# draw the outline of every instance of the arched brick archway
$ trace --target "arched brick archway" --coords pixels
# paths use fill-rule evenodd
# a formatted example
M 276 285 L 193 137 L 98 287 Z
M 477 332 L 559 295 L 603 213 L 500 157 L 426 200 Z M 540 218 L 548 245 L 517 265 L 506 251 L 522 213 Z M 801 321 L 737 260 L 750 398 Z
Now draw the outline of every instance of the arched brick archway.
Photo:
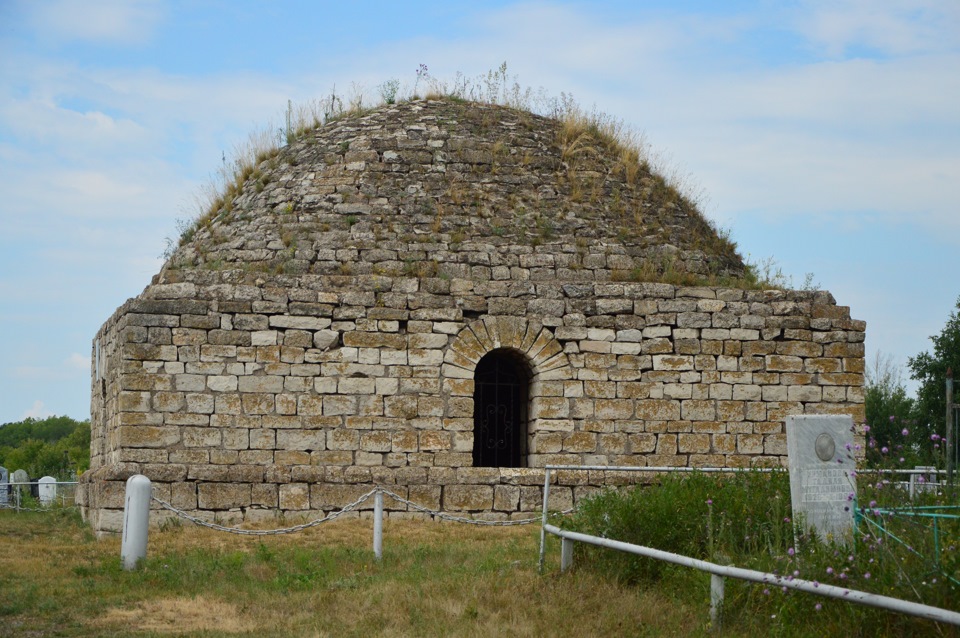
M 447 381 L 446 387 L 452 396 L 460 396 L 473 403 L 470 410 L 477 410 L 477 375 L 480 362 L 500 361 L 508 372 L 514 364 L 519 377 L 517 389 L 503 395 L 509 397 L 510 407 L 504 406 L 504 410 L 519 410 L 510 417 L 517 422 L 512 435 L 524 437 L 513 442 L 505 441 L 508 451 L 501 456 L 496 453 L 482 452 L 474 445 L 474 465 L 513 467 L 526 465 L 525 460 L 529 436 L 537 430 L 538 410 L 530 408 L 543 393 L 545 382 L 571 379 L 573 375 L 569 361 L 560 344 L 549 330 L 536 321 L 518 317 L 488 317 L 469 323 L 455 338 L 446 352 L 442 374 Z M 495 410 L 487 393 L 482 409 L 486 413 Z M 479 371 L 484 378 L 491 373 L 486 364 Z M 474 412 L 476 429 L 480 415 Z M 511 404 L 517 401 L 522 402 L 518 407 Z

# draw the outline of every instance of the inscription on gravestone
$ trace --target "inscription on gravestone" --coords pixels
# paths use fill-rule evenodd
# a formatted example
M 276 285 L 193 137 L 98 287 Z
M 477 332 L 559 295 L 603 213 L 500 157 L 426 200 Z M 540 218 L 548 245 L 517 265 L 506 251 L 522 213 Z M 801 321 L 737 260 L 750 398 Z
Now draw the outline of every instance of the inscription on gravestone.
M 795 517 L 802 518 L 806 526 L 814 528 L 821 537 L 843 540 L 851 538 L 853 529 L 853 503 L 849 496 L 855 492 L 853 441 L 853 422 L 851 416 L 831 415 L 800 415 L 788 417 L 786 424 L 788 459 L 791 488 L 791 500 Z

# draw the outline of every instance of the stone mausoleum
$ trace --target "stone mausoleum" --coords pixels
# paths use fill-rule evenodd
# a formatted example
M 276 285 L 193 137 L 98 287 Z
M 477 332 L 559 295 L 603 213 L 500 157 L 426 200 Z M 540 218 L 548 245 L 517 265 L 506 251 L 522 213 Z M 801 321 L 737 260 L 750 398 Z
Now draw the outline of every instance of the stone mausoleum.
M 157 496 L 200 517 L 237 522 L 291 515 L 313 517 L 337 509 L 378 484 L 427 507 L 493 518 L 526 517 L 541 504 L 543 465 L 747 466 L 785 463 L 787 415 L 844 413 L 863 420 L 864 326 L 827 292 L 766 290 L 681 284 L 695 280 L 741 282 L 745 267 L 733 247 L 634 153 L 583 122 L 565 122 L 499 106 L 444 100 L 418 100 L 328 122 L 240 172 L 237 183 L 184 238 L 144 292 L 122 305 L 97 333 L 93 345 L 91 470 L 82 477 L 81 504 L 96 531 L 115 531 L 121 528 L 124 481 L 139 472 L 151 478 Z M 564 472 L 550 502 L 564 508 L 602 486 L 627 478 L 603 471 Z M 387 501 L 394 515 L 404 507 Z

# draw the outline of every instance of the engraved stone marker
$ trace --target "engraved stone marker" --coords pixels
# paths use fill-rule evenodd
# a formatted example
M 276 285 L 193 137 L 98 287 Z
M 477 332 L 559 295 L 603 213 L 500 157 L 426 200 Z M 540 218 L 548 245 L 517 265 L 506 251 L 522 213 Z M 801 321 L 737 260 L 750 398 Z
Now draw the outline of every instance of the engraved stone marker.
M 4 506 L 8 504 L 8 485 L 9 481 L 8 476 L 8 470 L 0 465 L 0 507 Z
M 39 499 L 42 505 L 47 506 L 52 505 L 56 499 L 57 489 L 57 480 L 53 477 L 45 476 L 39 479 L 38 494 Z
M 29 483 L 29 476 L 26 471 L 22 469 L 18 469 L 11 474 L 10 481 L 13 492 L 12 496 L 17 507 L 21 506 L 24 496 L 29 494 L 27 483 Z
M 851 416 L 833 415 L 788 416 L 786 423 L 787 445 L 793 511 L 795 517 L 801 517 L 807 528 L 814 528 L 822 538 L 840 541 L 850 541 L 853 530 L 853 503 L 850 496 L 855 490 L 853 443 L 853 422 Z

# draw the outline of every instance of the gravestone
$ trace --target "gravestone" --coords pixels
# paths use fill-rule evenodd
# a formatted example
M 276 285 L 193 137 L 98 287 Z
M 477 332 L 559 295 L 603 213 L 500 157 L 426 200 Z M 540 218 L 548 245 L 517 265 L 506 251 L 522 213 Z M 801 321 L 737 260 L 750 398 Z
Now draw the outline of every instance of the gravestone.
M 57 492 L 57 479 L 49 476 L 45 476 L 39 479 L 38 496 L 40 503 L 44 506 L 48 506 L 53 504 L 56 498 Z
M 30 493 L 27 491 L 30 480 L 26 471 L 22 469 L 18 469 L 11 474 L 10 481 L 13 493 L 12 496 L 15 503 L 18 507 L 22 504 L 24 495 Z
M 788 417 L 786 423 L 787 445 L 792 505 L 795 519 L 800 518 L 807 529 L 812 528 L 824 539 L 845 542 L 852 538 L 854 515 L 855 473 L 856 466 L 853 451 L 853 419 L 848 415 L 803 415 Z
M 6 506 L 8 503 L 8 496 L 9 486 L 8 488 L 9 479 L 8 470 L 4 467 L 0 466 L 0 507 Z

